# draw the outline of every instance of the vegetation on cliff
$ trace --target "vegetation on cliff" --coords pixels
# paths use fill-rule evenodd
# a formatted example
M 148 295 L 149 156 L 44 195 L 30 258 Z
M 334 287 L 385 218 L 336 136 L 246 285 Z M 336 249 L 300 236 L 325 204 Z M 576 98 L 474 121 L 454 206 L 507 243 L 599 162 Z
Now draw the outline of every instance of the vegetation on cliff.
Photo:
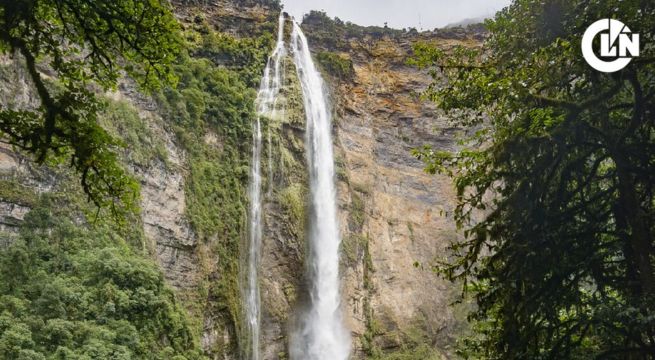
M 370 26 L 366 27 L 354 24 L 350 22 L 345 22 L 338 18 L 331 19 L 325 12 L 311 10 L 303 19 L 303 25 L 309 27 L 313 30 L 307 34 L 310 43 L 318 43 L 330 50 L 348 50 L 347 42 L 349 38 L 362 38 L 366 36 L 370 36 L 374 38 L 379 38 L 383 36 L 397 36 L 407 33 L 407 30 L 392 29 L 388 27 Z
M 316 58 L 319 64 L 331 75 L 336 77 L 341 80 L 346 80 L 350 79 L 353 75 L 354 71 L 352 62 L 350 59 L 339 54 L 334 53 L 325 51 L 317 53 Z
M 54 180 L 44 181 L 0 174 L 0 203 L 27 211 L 25 218 L 9 225 L 20 233 L 0 232 L 0 357 L 11 359 L 202 359 L 209 354 L 216 358 L 237 355 L 242 337 L 242 305 L 239 268 L 246 232 L 247 196 L 255 91 L 272 45 L 275 19 L 246 20 L 242 18 L 208 19 L 208 0 L 173 0 L 185 6 L 182 23 L 173 17 L 167 1 L 40 0 L 4 2 L 0 7 L 0 55 L 11 56 L 27 77 L 37 104 L 14 108 L 4 98 L 0 113 L 0 139 L 31 155 Z M 452 256 L 436 267 L 442 277 L 464 284 L 464 293 L 479 305 L 470 314 L 475 334 L 461 341 L 460 356 L 473 359 L 579 359 L 602 358 L 643 359 L 655 353 L 655 237 L 654 160 L 655 65 L 653 44 L 645 42 L 640 57 L 616 74 L 602 74 L 588 68 L 579 53 L 581 35 L 589 23 L 613 14 L 650 42 L 655 24 L 655 5 L 642 0 L 562 1 L 517 0 L 487 24 L 490 36 L 482 48 L 456 47 L 447 53 L 425 44 L 415 46 L 415 64 L 430 68 L 435 83 L 424 93 L 450 114 L 456 126 L 474 130 L 455 153 L 424 147 L 414 154 L 425 161 L 427 172 L 453 175 L 459 195 L 454 217 L 466 237 L 451 244 Z M 287 305 L 296 302 L 298 274 L 306 235 L 307 185 L 302 137 L 304 117 L 298 82 L 291 74 L 284 88 L 285 119 L 262 119 L 272 168 L 266 169 L 272 213 L 276 260 L 299 263 L 271 268 L 287 299 L 268 309 L 279 325 L 289 320 Z M 155 163 L 167 168 L 170 142 L 183 160 L 185 213 L 196 241 L 186 249 L 199 257 L 198 285 L 182 304 L 167 285 L 152 256 L 138 212 L 139 172 Z M 415 325 L 389 330 L 382 308 L 370 299 L 376 289 L 371 251 L 375 241 L 366 230 L 373 195 L 367 186 L 350 182 L 343 160 L 337 159 L 337 178 L 348 185 L 348 232 L 341 245 L 342 266 L 362 268 L 361 349 L 370 359 L 436 359 L 442 357 L 424 320 L 418 317 Z M 327 17 L 324 12 L 310 12 L 304 20 L 311 43 L 321 44 L 315 59 L 335 82 L 355 77 L 349 40 L 408 37 L 416 31 L 360 26 Z M 154 129 L 131 98 L 109 99 L 121 80 L 153 93 L 159 118 Z M 278 0 L 246 0 L 239 4 L 280 10 Z M 11 87 L 15 68 L 0 64 L 0 79 Z M 157 131 L 174 134 L 167 144 Z M 103 208 L 111 208 L 118 217 L 106 217 Z M 60 166 L 66 162 L 76 171 L 76 175 Z M 230 33 L 220 30 L 231 25 L 239 29 Z
M 580 53 L 580 42 L 587 25 L 610 14 L 629 25 L 631 30 L 651 39 L 655 21 L 655 3 L 640 1 L 548 1 L 518 0 L 487 23 L 491 35 L 483 49 L 457 48 L 450 55 L 426 45 L 416 46 L 417 64 L 433 67 L 435 82 L 426 94 L 454 116 L 455 124 L 478 129 L 465 143 L 463 149 L 454 153 L 425 148 L 415 153 L 427 163 L 427 171 L 454 173 L 459 202 L 454 219 L 465 229 L 466 239 L 452 244 L 453 258 L 437 267 L 450 280 L 462 280 L 479 307 L 469 315 L 476 321 L 477 336 L 463 341 L 462 355 L 468 358 L 503 359 L 647 359 L 655 352 L 655 283 L 653 242 L 655 237 L 654 161 L 655 64 L 653 43 L 644 44 L 640 56 L 619 73 L 599 73 L 586 64 Z
M 171 12 L 169 2 L 151 1 L 135 3 L 131 1 L 43 0 L 39 1 L 11 1 L 0 4 L 0 53 L 16 55 L 26 71 L 40 101 L 39 106 L 34 108 L 0 108 L 0 133 L 5 140 L 34 156 L 36 161 L 41 164 L 51 161 L 66 161 L 79 173 L 83 190 L 97 206 L 108 207 L 117 212 L 136 210 L 138 186 L 118 162 L 114 150 L 118 143 L 96 122 L 103 105 L 89 88 L 91 84 L 106 90 L 114 89 L 119 78 L 125 74 L 138 81 L 144 89 L 158 88 L 161 79 L 170 83 L 174 79 L 170 65 L 179 51 L 178 24 Z M 54 88 L 38 69 L 45 63 L 59 85 Z
M 258 83 L 272 45 L 272 38 L 269 32 L 259 37 L 237 38 L 215 31 L 208 23 L 198 18 L 195 24 L 189 24 L 184 34 L 187 41 L 184 53 L 173 66 L 178 81 L 177 88 L 165 88 L 158 97 L 160 113 L 173 128 L 180 143 L 188 155 L 189 172 L 186 181 L 186 213 L 196 234 L 211 252 L 211 263 L 207 269 L 195 304 L 189 304 L 204 314 L 208 313 L 219 322 L 216 326 L 227 329 L 230 334 L 229 343 L 213 345 L 212 353 L 237 353 L 243 317 L 239 275 L 239 264 L 242 253 L 242 237 L 246 234 L 247 200 L 246 188 L 249 175 L 250 143 L 252 139 L 252 123 L 255 117 L 254 104 L 256 93 L 254 89 Z M 214 142 L 206 140 L 209 135 L 215 137 Z

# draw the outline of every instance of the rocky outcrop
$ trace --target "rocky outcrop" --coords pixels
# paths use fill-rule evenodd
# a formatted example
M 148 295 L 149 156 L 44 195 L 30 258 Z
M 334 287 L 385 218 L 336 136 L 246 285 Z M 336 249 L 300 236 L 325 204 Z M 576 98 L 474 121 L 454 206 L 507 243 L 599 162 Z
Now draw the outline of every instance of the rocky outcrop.
M 185 192 L 185 178 L 187 173 L 186 156 L 183 150 L 176 143 L 175 136 L 158 113 L 156 102 L 151 98 L 139 93 L 131 81 L 122 81 L 118 91 L 109 95 L 113 101 L 124 102 L 134 109 L 150 135 L 163 145 L 165 161 L 156 157 L 144 164 L 127 162 L 132 172 L 140 181 L 141 206 L 141 219 L 149 247 L 154 254 L 169 284 L 179 290 L 190 290 L 196 288 L 199 278 L 198 240 L 185 214 L 186 209 Z M 127 159 L 131 149 L 125 149 Z
M 261 34 L 265 32 L 275 33 L 274 23 L 278 13 L 279 3 L 275 0 L 173 0 L 172 3 L 176 10 L 176 16 L 186 22 L 194 22 L 198 23 L 204 20 L 208 21 L 217 31 L 241 37 L 253 37 Z
M 33 193 L 48 192 L 55 186 L 54 174 L 50 173 L 46 169 L 35 166 L 29 159 L 14 151 L 13 147 L 0 138 L 0 248 L 8 245 L 15 237 L 25 216 L 32 207 L 34 199 Z M 36 97 L 28 82 L 26 72 L 18 60 L 11 56 L 5 55 L 0 55 L 0 82 L 4 85 L 0 86 L 0 106 L 11 106 L 23 108 L 33 108 L 37 106 Z
M 450 180 L 444 177 L 427 175 L 422 170 L 423 165 L 411 155 L 411 148 L 431 144 L 441 149 L 454 147 L 454 142 L 446 119 L 440 119 L 432 106 L 419 100 L 415 93 L 425 86 L 426 76 L 412 69 L 396 68 L 379 60 L 371 63 L 355 64 L 355 82 L 351 85 L 341 85 L 337 91 L 347 95 L 338 100 L 340 116 L 337 132 L 348 182 L 343 184 L 340 200 L 345 218 L 353 216 L 353 211 L 362 212 L 360 229 L 344 229 L 345 239 L 356 235 L 365 238 L 370 259 L 346 270 L 345 297 L 354 333 L 360 336 L 371 330 L 371 322 L 377 321 L 380 327 L 375 335 L 375 345 L 387 350 L 402 345 L 402 332 L 418 326 L 435 342 L 440 341 L 444 347 L 450 343 L 450 336 L 457 321 L 448 306 L 452 296 L 450 286 L 437 278 L 429 266 L 444 255 L 444 248 L 455 235 L 454 223 L 443 215 L 452 211 L 454 194 Z M 392 47 L 387 50 L 399 50 Z
M 185 203 L 184 184 L 186 171 L 184 153 L 175 143 L 173 133 L 165 127 L 153 99 L 138 92 L 134 83 L 128 80 L 122 82 L 117 92 L 104 94 L 109 101 L 127 103 L 129 108 L 136 112 L 151 136 L 165 144 L 166 162 L 156 159 L 145 164 L 132 162 L 128 155 L 132 149 L 125 149 L 124 159 L 132 174 L 141 182 L 141 222 L 148 242 L 148 247 L 159 264 L 169 284 L 179 291 L 179 296 L 184 299 L 195 294 L 200 271 L 197 240 L 185 215 Z M 85 198 L 78 186 L 68 186 L 77 182 L 71 179 L 70 171 L 64 166 L 36 166 L 30 158 L 8 144 L 0 142 L 0 235 L 0 246 L 9 244 L 16 235 L 25 216 L 30 210 L 38 194 L 58 192 L 71 192 L 80 199 Z M 20 108 L 30 108 L 38 105 L 37 97 L 20 64 L 21 58 L 7 56 L 0 59 L 0 67 L 3 85 L 0 89 L 0 104 Z

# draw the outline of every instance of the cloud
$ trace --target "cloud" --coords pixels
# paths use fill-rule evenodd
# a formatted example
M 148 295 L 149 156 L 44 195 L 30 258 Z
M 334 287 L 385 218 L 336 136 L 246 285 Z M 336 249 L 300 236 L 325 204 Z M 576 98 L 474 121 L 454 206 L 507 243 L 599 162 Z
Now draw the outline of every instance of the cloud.
M 361 25 L 376 25 L 380 26 L 387 22 L 390 27 L 397 28 L 414 27 L 425 30 L 440 27 L 466 19 L 487 16 L 510 4 L 510 0 L 282 0 L 285 10 L 298 19 L 311 10 L 325 10 L 330 17 L 335 17 Z

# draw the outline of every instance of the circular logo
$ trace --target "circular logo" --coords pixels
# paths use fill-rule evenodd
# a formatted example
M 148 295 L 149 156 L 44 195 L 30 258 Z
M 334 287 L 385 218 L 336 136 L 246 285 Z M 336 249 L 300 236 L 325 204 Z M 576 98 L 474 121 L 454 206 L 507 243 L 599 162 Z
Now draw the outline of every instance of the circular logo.
M 595 69 L 599 71 L 608 73 L 617 71 L 622 69 L 629 64 L 632 58 L 639 55 L 639 34 L 633 34 L 627 26 L 618 20 L 612 19 L 601 19 L 590 25 L 585 32 L 582 39 L 582 53 L 587 63 Z M 600 33 L 600 57 L 595 53 L 593 45 L 594 39 Z

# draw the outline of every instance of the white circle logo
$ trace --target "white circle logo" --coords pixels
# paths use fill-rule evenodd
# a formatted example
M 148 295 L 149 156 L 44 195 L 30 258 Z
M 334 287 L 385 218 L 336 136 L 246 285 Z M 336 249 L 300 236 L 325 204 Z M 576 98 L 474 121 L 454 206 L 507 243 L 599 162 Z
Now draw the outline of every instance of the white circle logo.
M 602 19 L 595 22 L 587 28 L 582 39 L 582 53 L 587 63 L 595 69 L 599 71 L 608 73 L 617 71 L 622 69 L 629 64 L 633 57 L 639 56 L 639 34 L 633 34 L 627 26 L 618 20 L 612 19 Z M 600 58 L 595 52 L 593 46 L 593 42 L 597 34 L 600 34 Z

